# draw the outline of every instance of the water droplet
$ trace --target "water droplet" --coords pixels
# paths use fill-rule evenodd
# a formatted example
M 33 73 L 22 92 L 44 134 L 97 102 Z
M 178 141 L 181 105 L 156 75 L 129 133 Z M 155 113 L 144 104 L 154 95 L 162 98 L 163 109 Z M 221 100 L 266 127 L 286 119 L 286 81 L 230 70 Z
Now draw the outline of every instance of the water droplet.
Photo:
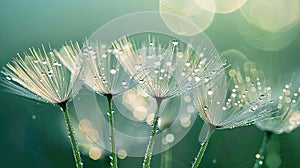
M 8 80 L 12 80 L 13 79 L 9 76 L 6 76 L 7 81 Z
M 127 84 L 127 83 L 124 79 L 122 82 L 122 86 L 126 86 Z
M 35 58 L 33 62 L 35 63 L 38 63 L 38 60 L 36 59 Z
M 52 70 L 48 70 L 48 72 L 47 73 L 49 77 L 52 77 L 53 75 L 53 71 Z
M 166 71 L 167 70 L 163 68 L 160 70 L 161 73 L 165 73 Z
M 200 77 L 196 76 L 194 78 L 196 82 L 199 82 L 201 80 Z
M 209 94 L 207 95 L 212 95 L 213 93 L 213 92 L 210 88 L 207 93 Z
M 32 115 L 32 118 L 33 120 L 37 118 L 36 117 L 35 115 Z
M 59 64 L 57 60 L 56 59 L 53 63 L 54 66 L 57 66 Z
M 178 41 L 174 39 L 172 42 L 172 43 L 174 46 L 178 45 Z
M 42 64 L 46 65 L 44 64 L 47 64 L 47 62 L 48 61 L 44 60 L 43 59 Z
M 204 110 L 208 110 L 208 106 L 204 106 Z
M 232 93 L 231 95 L 234 99 L 237 95 L 236 93 Z
M 185 65 L 189 67 L 191 64 L 192 63 L 186 62 Z
M 144 83 L 144 80 L 139 80 L 139 83 L 142 84 Z
M 110 72 L 112 74 L 116 74 L 117 72 L 117 70 L 115 69 L 111 69 Z

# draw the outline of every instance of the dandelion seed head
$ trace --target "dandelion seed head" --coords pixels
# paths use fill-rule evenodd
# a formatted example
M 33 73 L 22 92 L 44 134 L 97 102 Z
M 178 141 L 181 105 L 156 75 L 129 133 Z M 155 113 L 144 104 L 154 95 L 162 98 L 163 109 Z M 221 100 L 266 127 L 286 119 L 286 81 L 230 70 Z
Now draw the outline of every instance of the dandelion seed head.
M 133 38 L 126 37 L 120 40 L 114 42 L 114 47 L 124 51 L 123 56 L 119 56 L 118 59 L 130 75 L 133 76 L 136 81 L 141 81 L 138 86 L 145 90 L 150 96 L 157 98 L 162 98 L 164 99 L 173 97 L 200 84 L 204 83 L 205 79 L 217 75 L 222 67 L 216 56 L 216 52 L 213 50 L 204 54 L 203 52 L 201 57 L 194 49 L 191 44 L 187 44 L 177 39 L 161 34 L 148 34 L 148 39 L 141 42 Z M 166 43 L 162 43 L 159 41 L 167 41 Z
M 294 73 L 292 74 L 285 74 L 285 77 L 278 77 L 280 82 L 279 83 L 287 82 L 289 84 L 282 84 L 280 88 L 273 89 L 273 93 L 272 93 L 276 99 L 274 100 L 276 100 L 275 104 L 277 105 L 275 110 L 278 111 L 273 117 L 272 119 L 269 119 L 261 121 L 255 122 L 255 125 L 259 128 L 265 131 L 269 131 L 273 132 L 277 134 L 288 133 L 292 131 L 299 126 L 300 122 L 299 96 L 297 93 L 297 91 L 299 87 L 299 77 Z
M 256 70 L 255 66 L 250 62 L 244 61 L 244 68 L 237 64 L 230 62 L 238 59 L 227 60 L 232 65 L 230 69 L 224 71 L 222 75 L 212 79 L 204 85 L 197 87 L 193 92 L 196 106 L 202 119 L 206 122 L 220 129 L 233 128 L 252 124 L 256 121 L 265 119 L 271 116 L 274 112 L 272 111 L 273 107 L 271 101 L 270 92 L 264 92 L 268 90 L 264 88 L 266 83 L 260 71 Z M 211 88 L 214 94 L 211 94 L 210 90 Z M 261 87 L 261 89 L 257 88 Z
M 53 50 L 48 51 L 43 45 L 41 48 L 29 48 L 29 52 L 24 53 L 22 57 L 20 54 L 12 62 L 7 64 L 1 71 L 6 77 L 6 81 L 2 81 L 1 85 L 8 89 L 12 93 L 18 95 L 23 96 L 37 100 L 49 102 L 55 104 L 67 101 L 75 96 L 80 88 L 80 84 L 78 82 L 79 77 L 81 68 L 80 63 L 72 59 L 74 55 L 79 56 L 81 53 L 81 51 L 78 43 L 67 43 L 59 50 Z M 70 63 L 63 66 L 56 60 L 59 60 L 63 62 L 62 58 L 70 59 Z M 78 68 L 72 69 L 69 65 L 77 63 Z
M 86 40 L 85 45 L 85 49 L 84 50 L 86 54 L 85 59 L 84 74 L 84 81 L 87 86 L 97 93 L 103 95 L 111 94 L 112 95 L 116 95 L 120 94 L 133 87 L 136 84 L 132 80 L 129 75 L 120 64 L 116 57 L 123 54 L 123 51 L 116 49 L 108 48 L 109 45 L 99 43 L 100 39 L 94 41 L 90 40 Z M 141 68 L 140 66 L 136 65 L 135 69 Z

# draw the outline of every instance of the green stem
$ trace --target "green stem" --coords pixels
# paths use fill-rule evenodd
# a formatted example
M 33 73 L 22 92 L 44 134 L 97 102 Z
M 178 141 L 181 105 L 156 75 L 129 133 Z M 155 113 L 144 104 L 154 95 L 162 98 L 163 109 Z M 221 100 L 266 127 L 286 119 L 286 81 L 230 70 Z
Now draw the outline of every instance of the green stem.
M 110 129 L 110 136 L 112 156 L 111 164 L 112 168 L 117 168 L 117 157 L 115 143 L 114 125 L 114 120 L 112 106 L 112 95 L 110 94 L 108 94 L 106 95 L 109 109 L 108 110 L 109 119 Z
M 273 134 L 272 132 L 266 131 L 265 130 L 261 145 L 258 152 L 255 157 L 256 158 L 255 161 L 253 168 L 260 168 L 263 164 L 264 157 L 265 151 L 266 146 L 269 140 Z
M 154 144 L 154 140 L 157 132 L 158 126 L 158 122 L 160 113 L 159 110 L 160 112 L 160 107 L 163 99 L 157 98 L 156 99 L 157 105 L 157 109 L 154 116 L 153 122 L 153 126 L 151 132 L 150 137 L 147 148 L 145 155 L 143 166 L 143 168 L 148 168 L 150 167 L 150 163 L 152 155 Z
M 207 134 L 206 135 L 205 139 L 204 140 L 201 144 L 201 146 L 198 153 L 196 158 L 195 159 L 194 163 L 192 164 L 192 168 L 197 168 L 199 165 L 201 161 L 208 144 L 212 134 L 213 134 L 214 131 L 216 127 L 215 127 L 211 125 L 210 126 L 210 127 Z
M 159 167 L 164 168 L 171 168 L 172 166 L 172 148 L 170 148 L 167 150 L 163 153 L 162 152 L 161 159 L 161 166 Z
M 82 168 L 83 166 L 83 164 L 81 160 L 80 153 L 77 141 L 76 139 L 74 130 L 71 124 L 70 118 L 69 115 L 67 108 L 67 102 L 63 102 L 58 104 L 61 108 L 62 112 L 63 110 L 65 120 L 68 130 L 70 141 L 72 146 L 73 154 L 75 159 L 76 165 L 77 168 Z

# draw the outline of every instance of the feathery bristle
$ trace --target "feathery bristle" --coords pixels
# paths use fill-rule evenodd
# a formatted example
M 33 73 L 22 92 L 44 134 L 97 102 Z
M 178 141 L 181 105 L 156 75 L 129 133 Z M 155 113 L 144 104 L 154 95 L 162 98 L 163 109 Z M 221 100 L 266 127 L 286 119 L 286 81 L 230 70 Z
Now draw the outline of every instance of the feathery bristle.
M 73 48 L 65 52 L 62 51 L 63 49 L 59 51 L 48 51 L 47 52 L 43 45 L 41 49 L 29 48 L 29 53 L 24 53 L 24 56 L 22 57 L 18 54 L 19 57 L 14 59 L 12 63 L 8 63 L 3 69 L 2 72 L 6 77 L 3 85 L 9 89 L 12 93 L 41 101 L 42 100 L 52 103 L 60 103 L 66 101 L 70 99 L 76 94 L 79 89 L 79 85 L 76 89 L 75 84 L 77 81 L 80 70 L 80 67 L 73 71 L 74 72 L 69 71 L 67 67 L 63 66 L 59 59 L 59 55 L 63 55 L 67 57 L 70 53 L 80 53 L 79 48 Z M 71 47 L 67 45 L 63 47 Z M 71 46 L 73 45 L 71 42 Z
M 231 128 L 253 124 L 253 122 L 271 117 L 277 112 L 274 108 L 274 101 L 270 97 L 270 90 L 262 88 L 261 83 L 264 81 L 260 81 L 259 72 L 254 68 L 248 68 L 248 63 L 244 63 L 244 69 L 236 67 L 232 67 L 227 70 L 229 81 L 230 82 L 226 83 L 226 77 L 219 76 L 213 80 L 209 81 L 205 84 L 200 86 L 193 91 L 195 99 L 195 103 L 198 108 L 200 115 L 204 121 L 220 129 L 224 129 Z M 256 84 L 252 83 L 256 82 Z
M 218 69 L 222 64 L 215 66 L 218 62 L 217 59 L 211 59 L 211 55 L 206 55 L 202 53 L 197 53 L 191 44 L 187 44 L 171 37 L 167 37 L 166 43 L 160 43 L 161 40 L 153 35 L 153 37 L 148 35 L 148 41 L 140 43 L 135 39 L 126 37 L 114 42 L 113 44 L 115 48 L 122 50 L 123 54 L 117 57 L 123 66 L 133 77 L 139 84 L 137 85 L 146 91 L 150 96 L 158 98 L 171 98 L 189 89 L 199 83 L 199 84 L 204 83 L 205 77 L 212 77 L 219 72 Z
M 262 130 L 266 131 L 270 131 L 275 133 L 278 134 L 285 133 L 289 133 L 300 125 L 300 95 L 299 97 L 300 92 L 299 77 L 294 74 L 290 75 L 289 74 L 285 74 L 284 76 L 289 78 L 289 83 L 284 80 L 280 79 L 279 81 L 285 81 L 280 83 L 283 87 L 279 89 L 273 89 L 272 96 L 276 101 L 276 110 L 279 112 L 274 115 L 275 118 L 271 120 L 267 120 L 259 121 L 255 122 L 255 125 Z
M 122 93 L 132 88 L 135 84 L 128 73 L 122 67 L 116 57 L 123 52 L 117 49 L 113 49 L 104 44 L 102 44 L 98 41 L 92 41 L 86 40 L 85 46 L 83 50 L 83 54 L 85 57 L 84 80 L 86 85 L 91 88 L 98 93 L 104 95 L 109 94 L 113 95 L 117 95 Z

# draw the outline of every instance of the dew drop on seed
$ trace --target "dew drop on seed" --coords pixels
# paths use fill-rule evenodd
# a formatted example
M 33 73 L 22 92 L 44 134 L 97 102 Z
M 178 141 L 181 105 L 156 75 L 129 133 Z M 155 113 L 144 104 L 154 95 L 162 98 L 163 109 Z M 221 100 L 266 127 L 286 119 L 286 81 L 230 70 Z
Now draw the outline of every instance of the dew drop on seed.
M 112 74 L 116 74 L 117 70 L 115 69 L 111 69 L 110 72 Z
M 204 110 L 208 110 L 208 106 L 204 106 Z
M 178 41 L 177 40 L 173 40 L 172 43 L 174 46 L 178 45 Z
M 139 80 L 139 83 L 142 84 L 144 83 L 144 80 Z
M 11 80 L 13 79 L 9 76 L 6 76 L 6 79 L 10 81 Z
M 192 63 L 186 62 L 185 65 L 189 67 L 191 64 Z
M 196 76 L 194 77 L 196 78 L 194 78 L 196 82 L 199 82 L 201 80 L 200 77 Z
M 213 92 L 210 88 L 207 93 L 209 94 L 207 95 L 212 95 L 213 93 Z

